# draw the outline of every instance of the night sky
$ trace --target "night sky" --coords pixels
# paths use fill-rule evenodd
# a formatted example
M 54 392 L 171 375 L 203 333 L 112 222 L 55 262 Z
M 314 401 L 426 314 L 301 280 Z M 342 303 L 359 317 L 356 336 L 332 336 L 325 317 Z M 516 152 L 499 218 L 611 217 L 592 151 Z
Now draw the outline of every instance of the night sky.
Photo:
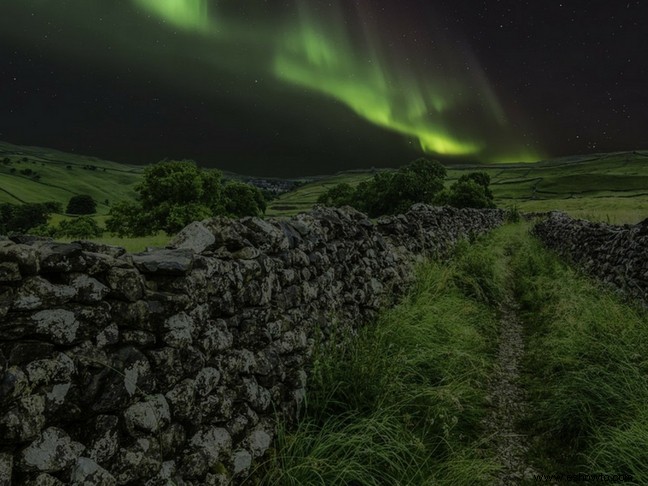
M 496 162 L 531 161 L 555 156 L 648 148 L 648 1 L 489 0 L 351 0 L 339 1 L 299 0 L 0 0 L 0 141 L 43 146 L 143 165 L 165 158 L 193 158 L 203 165 L 254 175 L 306 175 L 331 173 L 346 169 L 401 165 L 422 154 L 448 162 Z

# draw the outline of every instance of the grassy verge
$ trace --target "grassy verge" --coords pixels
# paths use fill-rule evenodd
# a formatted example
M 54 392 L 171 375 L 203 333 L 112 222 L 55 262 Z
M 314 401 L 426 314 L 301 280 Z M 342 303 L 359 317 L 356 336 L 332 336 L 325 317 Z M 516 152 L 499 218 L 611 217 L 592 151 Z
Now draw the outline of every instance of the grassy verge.
M 493 367 L 498 325 L 496 316 L 489 302 L 497 299 L 503 284 L 498 250 L 478 245 L 461 248 L 452 264 L 443 266 L 429 262 L 420 268 L 417 283 L 401 304 L 383 314 L 376 326 L 363 329 L 355 339 L 338 338 L 335 344 L 319 350 L 310 380 L 304 415 L 295 429 L 280 433 L 276 450 L 262 467 L 261 485 L 377 485 L 490 484 L 497 468 L 482 434 L 487 407 L 486 384 Z
M 648 380 L 648 318 L 646 312 L 631 307 L 565 265 L 534 241 L 527 239 L 513 260 L 517 293 L 524 309 L 529 332 L 527 374 L 528 391 L 533 405 L 527 426 L 537 439 L 534 456 L 548 458 L 537 465 L 546 473 L 563 471 L 632 475 L 636 484 L 648 484 Z
M 122 238 L 114 236 L 105 236 L 98 238 L 92 238 L 88 241 L 109 245 L 122 247 L 131 253 L 143 252 L 148 247 L 155 247 L 162 248 L 166 246 L 172 238 L 161 231 L 159 234 L 153 236 L 129 238 Z M 69 242 L 78 240 L 78 238 L 57 238 L 56 241 Z

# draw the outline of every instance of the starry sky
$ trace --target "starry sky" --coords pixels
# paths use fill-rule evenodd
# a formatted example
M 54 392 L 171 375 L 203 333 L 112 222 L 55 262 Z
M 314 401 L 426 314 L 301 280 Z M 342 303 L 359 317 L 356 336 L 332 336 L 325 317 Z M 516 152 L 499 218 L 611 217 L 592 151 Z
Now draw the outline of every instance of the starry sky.
M 142 165 L 166 158 L 193 158 L 203 165 L 254 175 L 294 176 L 331 173 L 351 168 L 396 167 L 422 155 L 452 163 L 533 161 L 555 156 L 648 148 L 648 45 L 645 32 L 648 1 L 472 0 L 161 0 L 0 0 L 0 141 L 45 146 Z

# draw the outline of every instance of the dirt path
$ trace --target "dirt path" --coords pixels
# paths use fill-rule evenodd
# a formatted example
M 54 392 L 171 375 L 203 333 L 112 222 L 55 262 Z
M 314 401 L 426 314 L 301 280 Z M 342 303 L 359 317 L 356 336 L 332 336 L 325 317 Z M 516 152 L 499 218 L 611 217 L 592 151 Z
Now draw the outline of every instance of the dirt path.
M 529 446 L 527 438 L 518 431 L 516 426 L 525 413 L 526 405 L 525 396 L 520 384 L 520 365 L 525 352 L 523 329 L 517 314 L 517 305 L 511 296 L 508 296 L 499 309 L 501 314 L 499 344 L 497 356 L 497 367 L 489 385 L 493 410 L 487 421 L 486 425 L 496 456 L 503 467 L 497 478 L 499 485 L 516 485 L 532 479 L 532 475 L 538 473 L 526 463 Z

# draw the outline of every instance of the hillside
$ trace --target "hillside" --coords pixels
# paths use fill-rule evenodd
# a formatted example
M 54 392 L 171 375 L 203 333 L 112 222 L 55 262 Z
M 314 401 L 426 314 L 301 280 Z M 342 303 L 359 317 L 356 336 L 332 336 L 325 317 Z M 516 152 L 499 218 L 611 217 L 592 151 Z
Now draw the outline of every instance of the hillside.
M 464 173 L 477 170 L 484 171 L 490 175 L 492 188 L 498 206 L 509 208 L 516 206 L 525 211 L 564 210 L 576 217 L 607 220 L 612 222 L 631 223 L 645 218 L 648 211 L 648 151 L 635 151 L 559 158 L 530 164 L 511 164 L 449 167 L 447 182 L 448 186 Z M 324 191 L 334 185 L 343 182 L 354 185 L 371 177 L 372 172 L 348 172 L 317 180 L 279 198 L 270 205 L 268 214 L 275 216 L 289 215 L 309 209 Z
M 465 172 L 481 169 L 490 175 L 497 205 L 507 208 L 516 207 L 525 211 L 563 210 L 576 217 L 620 223 L 635 223 L 648 215 L 648 151 L 635 151 L 558 158 L 531 164 L 512 164 L 469 166 L 453 166 L 448 169 L 448 186 Z M 0 163 L 0 202 L 30 202 L 59 201 L 65 206 L 70 197 L 76 194 L 91 194 L 98 203 L 98 219 L 103 220 L 112 202 L 135 197 L 134 188 L 142 174 L 143 167 L 116 163 L 87 156 L 65 153 L 50 149 L 16 146 L 0 141 L 0 162 L 9 158 L 10 164 Z M 282 195 L 270 204 L 267 212 L 268 216 L 288 216 L 310 209 L 320 195 L 328 188 L 343 181 L 354 185 L 373 176 L 371 171 L 349 171 L 335 175 L 318 177 L 314 181 Z M 28 169 L 37 173 L 39 178 L 20 172 Z M 225 174 L 232 178 L 236 174 Z
M 111 203 L 119 200 L 135 197 L 134 187 L 140 179 L 143 168 L 103 160 L 92 157 L 66 153 L 50 149 L 17 146 L 0 141 L 0 162 L 11 160 L 10 164 L 0 163 L 0 201 L 12 203 L 57 201 L 62 203 L 64 208 L 72 195 L 89 194 L 97 201 L 99 215 L 107 214 Z M 20 173 L 30 170 L 31 174 Z M 35 178 L 33 172 L 40 176 Z

